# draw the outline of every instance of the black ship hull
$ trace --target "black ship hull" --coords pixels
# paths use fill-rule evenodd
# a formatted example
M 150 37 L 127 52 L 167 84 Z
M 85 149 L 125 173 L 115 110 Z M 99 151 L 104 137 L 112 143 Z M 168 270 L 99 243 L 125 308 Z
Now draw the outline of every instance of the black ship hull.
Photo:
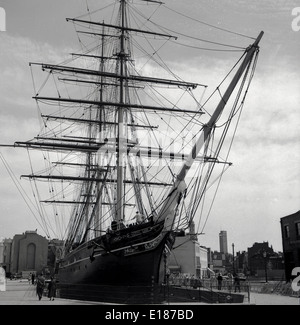
M 61 261 L 58 273 L 59 287 L 59 293 L 62 298 L 70 298 L 74 299 L 124 303 L 129 301 L 133 303 L 140 303 L 144 301 L 145 303 L 158 302 L 154 296 L 157 296 L 157 291 L 165 279 L 167 252 L 172 249 L 174 238 L 172 232 L 162 232 L 162 225 L 154 227 L 147 225 L 136 229 L 119 231 L 108 239 L 107 235 L 98 238 L 76 248 Z M 129 240 L 128 237 L 134 237 L 134 234 L 141 234 L 133 240 Z

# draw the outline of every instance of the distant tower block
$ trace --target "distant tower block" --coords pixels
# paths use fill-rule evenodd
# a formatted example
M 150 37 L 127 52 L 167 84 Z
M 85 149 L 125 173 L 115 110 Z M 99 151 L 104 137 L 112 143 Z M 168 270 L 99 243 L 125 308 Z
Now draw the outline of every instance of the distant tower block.
M 219 235 L 220 248 L 220 252 L 223 253 L 228 254 L 228 250 L 227 237 L 227 231 L 221 231 Z

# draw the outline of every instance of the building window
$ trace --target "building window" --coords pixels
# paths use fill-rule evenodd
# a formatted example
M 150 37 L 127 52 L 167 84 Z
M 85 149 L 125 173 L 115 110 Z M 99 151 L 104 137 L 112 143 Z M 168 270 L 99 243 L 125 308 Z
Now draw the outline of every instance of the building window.
M 290 230 L 288 225 L 284 226 L 285 239 L 286 237 L 287 239 L 290 238 Z
M 296 234 L 299 238 L 300 236 L 300 222 L 298 222 L 294 225 L 296 226 Z

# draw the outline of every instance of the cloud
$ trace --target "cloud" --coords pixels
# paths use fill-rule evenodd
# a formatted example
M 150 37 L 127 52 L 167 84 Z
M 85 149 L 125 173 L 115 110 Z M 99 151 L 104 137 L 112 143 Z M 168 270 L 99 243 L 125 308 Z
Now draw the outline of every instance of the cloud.
M 66 48 L 57 48 L 46 43 L 37 42 L 25 37 L 13 36 L 8 33 L 0 33 L 1 44 L 0 61 L 0 68 L 1 72 L 0 77 L 0 128 L 1 144 L 7 144 L 12 145 L 16 141 L 26 141 L 34 137 L 39 129 L 39 122 L 37 116 L 37 111 L 35 101 L 31 98 L 34 94 L 31 72 L 29 66 L 29 62 L 61 62 L 68 51 Z M 29 210 L 22 198 L 15 183 L 9 175 L 2 161 L 0 161 L 0 175 L 1 179 L 0 188 L 0 205 L 2 208 L 2 218 L 5 218 L 5 226 L 1 227 L 1 235 L 11 237 L 19 231 L 21 233 L 28 229 L 36 229 L 36 221 Z M 30 171 L 27 152 L 23 150 L 0 148 L 2 154 L 8 165 L 11 169 L 10 171 L 19 181 L 19 176 Z M 32 193 L 29 184 L 22 183 L 25 189 L 27 194 Z
M 0 105 L 0 110 L 1 118 L 0 122 L 2 139 L 1 137 L 2 144 L 4 140 L 13 142 L 16 138 L 16 135 L 21 135 L 24 137 L 32 132 L 37 116 L 37 111 L 35 101 L 31 98 L 34 94 L 34 86 L 31 71 L 29 66 L 29 62 L 61 62 L 67 52 L 67 49 L 61 48 L 56 48 L 46 43 L 38 43 L 27 38 L 12 36 L 7 33 L 0 35 L 2 45 L 0 55 L 0 69 L 2 72 L 0 75 L 0 96 L 1 100 Z
M 269 69 L 259 65 L 249 92 L 232 148 L 229 160 L 234 164 L 224 176 L 210 217 L 205 230 L 206 236 L 201 237 L 202 243 L 209 246 L 218 247 L 218 243 L 216 239 L 221 228 L 227 230 L 232 241 L 241 249 L 252 246 L 254 237 L 257 242 L 268 241 L 278 250 L 282 250 L 280 226 L 279 224 L 280 218 L 299 210 L 300 176 L 300 131 L 299 127 L 300 117 L 299 105 L 300 99 L 299 87 L 300 83 L 300 77 L 289 62 L 284 60 L 277 60 L 276 69 Z

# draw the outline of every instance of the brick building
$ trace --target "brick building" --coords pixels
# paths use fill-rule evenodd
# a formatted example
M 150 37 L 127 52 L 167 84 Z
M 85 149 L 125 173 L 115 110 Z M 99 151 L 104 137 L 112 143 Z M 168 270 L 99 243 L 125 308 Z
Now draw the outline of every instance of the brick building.
M 3 267 L 8 277 L 12 274 L 18 274 L 24 278 L 26 278 L 30 272 L 38 273 L 42 272 L 46 274 L 51 274 L 55 273 L 55 268 L 57 259 L 61 258 L 64 241 L 56 239 L 48 240 L 44 237 L 37 234 L 37 231 L 27 231 L 22 234 L 15 235 L 13 239 L 5 239 L 0 242 L 0 267 Z
M 24 275 L 33 271 L 36 272 L 40 272 L 47 266 L 48 248 L 48 240 L 44 237 L 37 234 L 37 231 L 27 231 L 20 235 L 15 235 L 12 242 L 11 255 L 11 273 L 22 273 L 24 277 Z
M 6 273 L 10 273 L 11 271 L 11 261 L 12 243 L 12 239 L 4 239 L 0 244 L 1 248 L 0 253 L 0 266 L 4 269 Z
M 283 257 L 281 253 L 277 253 L 273 250 L 272 246 L 270 247 L 268 242 L 264 242 L 262 243 L 256 243 L 250 248 L 248 248 L 248 266 L 250 275 L 254 276 L 258 278 L 269 280 L 282 280 L 284 277 L 284 268 Z
M 281 218 L 281 228 L 283 248 L 285 267 L 286 280 L 289 281 L 292 279 L 292 270 L 297 267 L 300 267 L 300 211 L 299 211 L 291 215 Z

